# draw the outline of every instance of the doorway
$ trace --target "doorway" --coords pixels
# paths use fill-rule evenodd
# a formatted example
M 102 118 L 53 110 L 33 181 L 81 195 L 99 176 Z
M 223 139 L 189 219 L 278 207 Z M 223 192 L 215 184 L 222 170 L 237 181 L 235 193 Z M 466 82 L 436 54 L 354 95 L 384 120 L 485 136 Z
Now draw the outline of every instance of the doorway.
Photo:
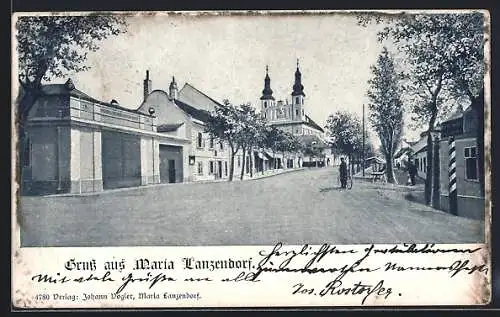
M 174 183 L 183 182 L 183 170 L 182 151 L 182 147 L 177 146 L 173 146 L 160 144 L 160 183 Z
M 219 179 L 222 178 L 222 161 L 218 161 L 218 177 Z

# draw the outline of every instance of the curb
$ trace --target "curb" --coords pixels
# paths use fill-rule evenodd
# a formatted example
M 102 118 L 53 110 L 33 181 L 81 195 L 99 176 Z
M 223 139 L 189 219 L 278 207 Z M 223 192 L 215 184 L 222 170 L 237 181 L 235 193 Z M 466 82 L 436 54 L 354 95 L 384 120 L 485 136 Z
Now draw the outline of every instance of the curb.
M 48 195 L 36 196 L 37 197 L 49 198 L 66 197 L 86 197 L 106 195 L 110 194 L 136 190 L 170 186 L 176 186 L 192 184 L 200 184 L 223 183 L 230 183 L 226 178 L 222 180 L 215 180 L 195 181 L 176 183 L 172 183 L 152 184 L 140 186 L 129 187 L 103 190 L 99 192 L 77 193 L 52 194 Z M 240 182 L 263 179 L 288 173 L 303 170 L 306 168 L 298 168 L 294 169 L 284 170 L 280 172 L 275 173 L 252 178 L 244 178 L 243 180 L 237 179 L 233 179 L 233 182 Z
M 258 180 L 272 177 L 298 171 L 304 170 L 307 168 L 299 168 L 295 169 L 291 169 L 282 171 L 282 172 L 265 175 L 259 177 L 249 178 L 242 180 L 245 181 Z M 240 179 L 239 181 L 241 181 Z

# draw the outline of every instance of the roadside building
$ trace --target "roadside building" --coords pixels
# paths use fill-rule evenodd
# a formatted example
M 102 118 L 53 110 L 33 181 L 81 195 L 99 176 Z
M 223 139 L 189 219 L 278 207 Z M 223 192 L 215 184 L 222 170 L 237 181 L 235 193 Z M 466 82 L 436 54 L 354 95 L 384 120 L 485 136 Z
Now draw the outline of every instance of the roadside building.
M 427 133 L 423 131 L 420 135 L 420 139 L 410 147 L 411 151 L 410 150 L 411 155 L 409 159 L 414 163 L 417 168 L 417 176 L 426 179 L 426 171 L 428 162 L 427 161 Z
M 181 135 L 157 133 L 157 120 L 152 113 L 132 110 L 119 104 L 115 99 L 110 102 L 100 101 L 77 89 L 69 78 L 65 84 L 51 84 L 42 87 L 42 95 L 30 110 L 26 126 L 26 141 L 21 150 L 22 182 L 23 193 L 28 194 L 80 193 L 101 191 L 107 189 L 137 186 L 165 182 L 168 178 L 160 149 L 162 146 L 176 148 L 181 153 L 185 152 L 190 141 Z
M 399 169 L 401 169 L 407 166 L 408 158 L 411 152 L 411 148 L 409 147 L 403 147 L 399 149 L 394 156 L 394 166 Z
M 165 147 L 159 150 L 164 154 L 166 168 L 175 175 L 176 182 L 183 181 L 203 181 L 225 179 L 229 176 L 230 151 L 228 146 L 225 142 L 211 137 L 205 130 L 205 126 L 210 114 L 217 106 L 223 106 L 187 82 L 179 92 L 175 78 L 171 81 L 168 92 L 161 90 L 151 90 L 152 81 L 147 70 L 144 85 L 144 100 L 137 111 L 147 113 L 153 109 L 158 122 L 158 132 L 170 135 L 174 135 L 190 140 L 189 145 L 185 150 L 182 161 L 178 155 L 179 148 Z
M 484 178 L 481 167 L 482 162 L 479 158 L 480 156 L 477 135 L 484 123 L 480 119 L 481 117 L 478 111 L 482 111 L 482 104 L 478 107 L 469 106 L 465 111 L 460 108 L 445 121 L 441 125 L 441 137 L 439 146 L 440 152 L 440 208 L 451 213 L 449 202 L 450 169 L 449 165 L 451 156 L 450 139 L 454 138 L 454 146 L 455 164 L 454 164 L 456 180 L 457 204 L 456 215 L 477 219 L 484 219 L 484 193 L 481 189 L 481 183 Z

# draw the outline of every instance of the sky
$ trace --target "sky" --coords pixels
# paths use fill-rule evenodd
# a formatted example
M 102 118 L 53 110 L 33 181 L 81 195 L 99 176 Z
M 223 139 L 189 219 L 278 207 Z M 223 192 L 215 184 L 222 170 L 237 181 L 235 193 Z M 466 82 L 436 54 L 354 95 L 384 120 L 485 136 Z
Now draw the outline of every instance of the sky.
M 367 104 L 367 82 L 371 75 L 369 66 L 374 64 L 383 46 L 377 42 L 377 32 L 380 26 L 360 27 L 353 14 L 336 13 L 325 15 L 286 15 L 272 16 L 258 15 L 236 16 L 206 16 L 162 14 L 152 15 L 137 15 L 128 18 L 128 33 L 102 40 L 99 51 L 88 54 L 89 71 L 69 75 L 77 88 L 97 99 L 108 101 L 115 98 L 123 107 L 138 108 L 143 99 L 143 82 L 146 70 L 149 70 L 153 89 L 167 90 L 174 75 L 180 89 L 187 81 L 214 99 L 221 101 L 227 98 L 234 104 L 249 102 L 260 109 L 260 98 L 264 83 L 265 69 L 267 64 L 275 99 L 290 101 L 297 59 L 299 59 L 304 88 L 306 113 L 323 127 L 329 115 L 339 110 L 346 110 L 356 113 L 361 117 L 363 104 Z M 409 132 L 410 139 L 417 134 Z

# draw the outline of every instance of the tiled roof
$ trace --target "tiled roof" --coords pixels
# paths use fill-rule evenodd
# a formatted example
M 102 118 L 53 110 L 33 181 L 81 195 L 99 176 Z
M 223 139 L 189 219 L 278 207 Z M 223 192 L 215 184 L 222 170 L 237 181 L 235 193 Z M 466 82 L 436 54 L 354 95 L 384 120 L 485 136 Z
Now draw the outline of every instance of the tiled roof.
M 179 127 L 183 125 L 185 123 L 177 123 L 173 124 L 162 124 L 158 125 L 157 130 L 157 132 L 169 132 L 176 131 Z
M 179 108 L 192 117 L 203 122 L 207 122 L 210 115 L 210 114 L 207 110 L 198 109 L 192 106 L 177 99 L 175 99 L 175 103 Z

